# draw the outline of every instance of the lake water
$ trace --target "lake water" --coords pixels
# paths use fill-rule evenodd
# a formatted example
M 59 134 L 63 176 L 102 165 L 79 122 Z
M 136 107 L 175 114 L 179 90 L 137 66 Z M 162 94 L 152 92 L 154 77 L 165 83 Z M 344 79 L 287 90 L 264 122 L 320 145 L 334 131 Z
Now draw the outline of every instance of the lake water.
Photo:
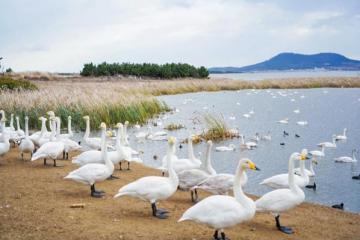
M 303 148 L 310 150 L 320 149 L 316 147 L 317 142 L 330 141 L 333 134 L 341 134 L 344 127 L 348 129 L 348 140 L 344 142 L 337 142 L 337 149 L 326 149 L 325 156 L 315 168 L 316 176 L 317 190 L 305 189 L 306 201 L 330 206 L 344 201 L 346 211 L 360 212 L 360 181 L 352 179 L 352 176 L 360 173 L 359 164 L 335 163 L 333 158 L 346 155 L 351 156 L 352 149 L 360 149 L 360 89 L 308 89 L 304 90 L 264 90 L 256 91 L 250 90 L 215 92 L 206 92 L 158 97 L 172 107 L 177 108 L 178 112 L 161 116 L 156 121 L 162 122 L 162 126 L 154 127 L 153 131 L 160 130 L 169 123 L 182 123 L 188 128 L 170 132 L 170 135 L 177 137 L 179 142 L 183 140 L 191 133 L 201 133 L 205 127 L 201 124 L 192 124 L 197 119 L 201 121 L 204 113 L 221 114 L 231 128 L 238 128 L 246 137 L 253 136 L 256 132 L 264 134 L 271 130 L 272 142 L 259 141 L 258 149 L 242 153 L 238 150 L 231 152 L 215 152 L 215 146 L 233 144 L 239 146 L 240 140 L 238 139 L 216 142 L 212 153 L 212 160 L 214 167 L 218 173 L 234 173 L 237 164 L 240 157 L 249 157 L 260 167 L 261 171 L 248 171 L 249 179 L 244 191 L 261 196 L 272 189 L 258 184 L 265 178 L 282 173 L 287 173 L 289 156 L 293 152 L 299 152 Z M 156 167 L 161 165 L 161 160 L 166 151 L 166 141 L 147 141 L 143 143 L 137 143 L 133 136 L 135 129 L 130 129 L 131 144 L 136 149 L 145 151 L 141 157 L 146 165 Z M 187 145 L 183 144 L 183 149 L 177 148 L 177 157 L 187 157 Z M 202 143 L 194 146 L 195 153 L 205 152 L 206 143 Z M 285 125 L 277 123 L 277 120 L 289 117 L 289 123 Z M 248 119 L 241 115 L 252 110 L 256 112 Z M 308 126 L 297 125 L 296 121 L 308 120 Z M 282 135 L 284 130 L 290 134 L 287 138 Z M 299 115 L 294 113 L 294 109 L 300 109 Z M 153 159 L 154 155 L 158 156 L 158 160 Z M 284 142 L 285 146 L 281 146 L 280 142 Z M 295 132 L 300 138 L 294 137 Z
M 231 79 L 252 80 L 276 79 L 285 78 L 289 78 L 320 77 L 360 77 L 360 71 L 344 71 L 312 70 L 295 70 L 291 71 L 276 71 L 258 72 L 240 73 L 218 74 L 210 74 L 210 78 L 227 78 Z

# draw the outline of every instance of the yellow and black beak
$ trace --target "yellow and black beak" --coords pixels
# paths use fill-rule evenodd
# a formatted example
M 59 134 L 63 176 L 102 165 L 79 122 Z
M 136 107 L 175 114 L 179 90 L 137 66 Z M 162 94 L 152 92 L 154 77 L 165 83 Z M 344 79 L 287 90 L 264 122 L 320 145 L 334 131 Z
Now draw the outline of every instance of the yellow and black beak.
M 254 170 L 260 171 L 260 170 L 253 162 L 249 162 L 249 169 Z

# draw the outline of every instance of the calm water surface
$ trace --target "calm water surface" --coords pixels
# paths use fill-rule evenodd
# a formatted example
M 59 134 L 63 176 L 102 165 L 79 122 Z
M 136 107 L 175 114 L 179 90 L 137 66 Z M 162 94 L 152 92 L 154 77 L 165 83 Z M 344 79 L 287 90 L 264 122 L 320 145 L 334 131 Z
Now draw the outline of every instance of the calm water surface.
M 360 71 L 344 71 L 310 70 L 294 70 L 292 71 L 276 71 L 258 72 L 240 73 L 218 74 L 210 74 L 210 78 L 227 78 L 232 79 L 253 80 L 273 79 L 286 78 L 310 77 L 360 77 Z

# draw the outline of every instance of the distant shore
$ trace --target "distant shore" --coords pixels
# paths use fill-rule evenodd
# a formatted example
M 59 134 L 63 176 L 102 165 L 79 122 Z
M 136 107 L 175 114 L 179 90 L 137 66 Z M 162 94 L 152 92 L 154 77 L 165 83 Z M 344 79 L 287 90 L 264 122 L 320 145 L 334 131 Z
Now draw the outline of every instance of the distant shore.
M 42 161 L 29 162 L 20 160 L 18 149 L 11 149 L 0 161 L 0 239 L 45 239 L 59 240 L 68 239 L 117 239 L 136 240 L 140 239 L 155 240 L 189 239 L 206 240 L 210 239 L 212 235 L 212 230 L 204 226 L 191 222 L 176 223 L 185 210 L 192 206 L 189 193 L 178 191 L 169 200 L 159 202 L 159 206 L 170 211 L 170 219 L 162 220 L 154 219 L 151 215 L 150 204 L 141 200 L 127 197 L 113 200 L 114 195 L 120 187 L 143 176 L 154 175 L 160 175 L 160 171 L 138 164 L 132 164 L 132 171 L 120 171 L 116 169 L 114 174 L 121 179 L 99 183 L 97 187 L 107 192 L 104 199 L 94 199 L 89 196 L 89 187 L 72 181 L 62 179 L 66 174 L 77 167 L 69 161 L 57 161 L 65 167 L 55 168 L 51 166 L 43 166 Z M 357 225 L 360 221 L 360 215 L 347 212 L 315 204 L 305 203 L 282 215 L 283 223 L 294 228 L 295 235 L 286 235 L 276 230 L 274 219 L 270 214 L 262 213 L 257 213 L 251 221 L 235 226 L 226 232 L 231 239 L 255 239 L 259 240 L 298 239 L 334 239 L 351 240 L 360 238 L 360 229 Z M 74 204 L 84 204 L 85 208 L 69 208 Z M 205 193 L 200 192 L 201 199 L 209 195 Z

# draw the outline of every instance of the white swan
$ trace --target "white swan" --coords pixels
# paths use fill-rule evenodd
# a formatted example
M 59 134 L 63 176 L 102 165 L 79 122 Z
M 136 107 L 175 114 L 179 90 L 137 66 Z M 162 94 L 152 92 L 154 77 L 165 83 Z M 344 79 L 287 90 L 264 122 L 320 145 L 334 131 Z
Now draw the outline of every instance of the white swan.
M 251 142 L 245 142 L 244 137 L 245 136 L 241 135 L 240 134 L 241 142 L 240 148 L 242 149 L 246 149 L 250 150 L 255 148 L 256 146 L 257 148 L 257 143 L 253 142 L 249 141 Z
M 141 178 L 122 187 L 114 197 L 115 198 L 123 196 L 129 196 L 136 197 L 141 199 L 150 201 L 152 208 L 152 212 L 153 216 L 162 219 L 167 218 L 167 211 L 158 209 L 157 210 L 156 203 L 159 200 L 164 200 L 168 198 L 173 195 L 176 191 L 178 186 L 179 180 L 177 175 L 172 166 L 172 162 L 171 155 L 174 151 L 176 139 L 174 137 L 170 137 L 168 141 L 167 158 L 167 165 L 168 169 L 169 177 L 150 176 Z
M 200 169 L 190 169 L 184 170 L 178 173 L 179 181 L 179 189 L 185 191 L 189 191 L 190 189 L 192 202 L 196 202 L 198 200 L 198 196 L 196 188 L 193 192 L 192 188 L 205 180 L 212 175 L 216 175 L 216 171 L 213 168 L 211 162 L 211 155 L 212 141 L 209 140 L 207 143 L 207 148 L 205 162 L 202 162 L 201 167 Z M 195 196 L 194 198 L 194 194 L 195 192 Z
M 23 153 L 30 153 L 31 155 L 30 159 L 31 158 L 34 150 L 35 148 L 34 144 L 30 138 L 29 139 L 28 124 L 28 120 L 29 120 L 28 116 L 25 116 L 25 138 L 22 139 L 20 144 L 19 147 L 19 148 L 21 155 L 22 160 L 24 160 L 23 155 Z
M 56 132 L 57 140 L 63 142 L 64 144 L 63 160 L 64 159 L 68 159 L 68 156 L 69 152 L 76 151 L 81 149 L 81 146 L 76 142 L 70 139 L 66 136 L 63 136 L 63 134 L 60 134 L 61 126 L 61 121 L 59 117 L 55 117 L 56 121 Z
M 247 221 L 253 218 L 255 214 L 256 208 L 254 201 L 245 195 L 241 186 L 241 182 L 242 174 L 246 171 L 244 169 L 259 170 L 254 163 L 247 159 L 241 159 L 237 167 L 233 188 L 234 196 L 235 197 L 218 195 L 208 197 L 201 201 L 184 212 L 184 213 L 178 222 L 189 220 L 209 226 L 215 230 L 214 239 L 220 239 L 218 236 L 218 231 L 221 231 L 221 239 L 227 239 L 224 232 L 224 229 L 234 226 L 245 221 Z
M 323 157 L 325 156 L 324 149 L 325 151 L 325 147 L 323 144 L 321 147 L 321 151 L 317 150 L 314 150 L 310 151 L 310 154 L 316 157 Z
M 149 133 L 146 138 L 146 139 L 156 141 L 162 141 L 166 139 L 167 133 L 166 131 L 160 131 L 154 132 L 152 131 L 152 127 L 150 126 L 148 127 L 149 131 Z
M 295 109 L 293 112 L 296 114 L 299 114 L 300 112 L 300 110 L 299 109 Z
M 19 117 L 17 115 L 16 117 L 16 124 L 17 128 L 16 129 L 16 133 L 18 136 L 18 138 L 22 138 L 25 137 L 25 132 L 21 129 L 19 121 Z
M 337 147 L 336 142 L 336 135 L 333 135 L 332 138 L 332 142 L 322 142 L 316 145 L 320 147 L 322 147 L 323 146 L 327 148 L 335 148 Z
M 72 138 L 73 136 L 72 128 L 71 124 L 72 118 L 71 116 L 68 116 L 68 128 L 67 126 L 68 133 L 64 134 L 61 134 L 60 137 L 63 138 Z
M 288 188 L 289 186 L 289 180 L 288 173 L 284 173 L 286 174 L 279 174 L 265 179 L 259 184 L 261 185 L 265 185 L 269 187 L 277 189 L 280 188 Z M 300 164 L 300 175 L 302 176 L 295 175 L 294 177 L 294 181 L 296 185 L 300 187 L 304 187 L 308 185 L 309 183 L 309 177 L 305 172 L 305 161 L 301 161 Z M 305 148 L 302 152 L 303 155 L 307 155 L 307 151 Z
M 30 140 L 32 140 L 35 145 L 35 146 L 40 147 L 40 143 L 39 141 L 44 135 L 44 137 L 48 135 L 49 133 L 46 127 L 46 123 L 47 119 L 43 117 L 39 117 L 39 120 L 42 121 L 41 128 L 41 130 L 36 132 L 29 136 Z
M 297 124 L 303 126 L 309 125 L 308 124 L 308 122 L 306 121 L 297 121 Z
M 30 161 L 34 161 L 39 159 L 42 158 L 44 159 L 44 165 L 46 165 L 46 158 L 52 158 L 54 162 L 53 166 L 56 167 L 56 159 L 63 153 L 64 149 L 64 143 L 60 141 L 58 141 L 55 137 L 56 133 L 55 132 L 56 128 L 55 123 L 55 119 L 51 117 L 52 126 L 52 130 L 51 134 L 50 141 L 43 144 L 33 155 Z
M 293 208 L 302 203 L 305 199 L 305 195 L 302 189 L 295 183 L 294 178 L 295 178 L 294 171 L 294 161 L 298 159 L 301 160 L 305 160 L 306 158 L 305 154 L 293 153 L 290 157 L 289 161 L 288 178 L 289 188 L 285 189 L 278 189 L 267 193 L 255 201 L 256 206 L 256 210 L 260 212 L 271 212 L 275 217 L 276 223 L 276 227 L 281 231 L 288 234 L 292 234 L 293 230 L 289 227 L 281 226 L 280 221 L 280 213 L 284 212 Z
M 139 158 L 134 158 L 133 155 L 137 155 L 140 153 L 136 151 L 129 146 L 124 146 L 122 143 L 121 138 L 123 138 L 123 134 L 127 132 L 126 131 L 123 124 L 119 123 L 117 125 L 118 130 L 117 134 L 118 138 L 116 138 L 116 149 L 118 153 L 118 159 L 117 163 L 119 163 L 120 169 L 121 171 L 122 169 L 121 165 L 122 161 L 126 161 L 127 163 L 127 170 L 130 170 L 130 162 L 135 162 L 142 163 L 142 160 Z M 126 121 L 127 124 L 124 124 L 126 125 L 129 123 Z M 117 164 L 114 162 L 113 160 L 114 164 Z
M 106 132 L 106 123 L 101 123 L 100 127 L 102 132 L 101 134 L 102 144 L 101 153 L 104 164 L 98 163 L 94 163 L 88 164 L 77 169 L 71 172 L 64 178 L 67 179 L 71 179 L 78 182 L 91 185 L 91 197 L 102 197 L 105 192 L 95 189 L 95 183 L 105 180 L 111 176 L 114 170 L 114 165 L 108 157 L 107 151 Z
M 128 140 L 127 128 L 129 124 L 129 122 L 128 121 L 124 121 L 126 122 L 122 125 L 121 129 L 122 129 L 121 133 L 120 144 L 121 144 L 125 147 L 129 148 L 131 150 L 131 154 L 134 155 L 139 155 L 139 152 L 131 148 L 131 147 Z M 118 133 L 120 133 L 119 131 Z
M 338 135 L 336 136 L 336 140 L 346 140 L 347 138 L 346 134 L 347 130 L 347 128 L 344 128 L 343 133 L 342 135 Z
M 356 155 L 355 157 L 356 150 L 354 150 L 356 149 L 352 150 L 352 157 L 347 156 L 337 157 L 339 158 L 334 158 L 335 162 L 350 163 L 352 163 L 357 162 Z
M 83 118 L 86 122 L 86 128 L 85 133 L 83 138 L 86 145 L 92 149 L 99 150 L 101 149 L 101 138 L 95 137 L 89 137 L 90 135 L 90 117 L 88 116 L 84 116 Z M 108 144 L 107 147 L 112 150 L 116 149 L 112 146 Z
M 270 132 L 269 130 L 267 134 L 262 136 L 261 139 L 267 141 L 271 141 L 272 139 Z
M 284 118 L 284 119 L 277 121 L 277 123 L 284 124 L 288 124 L 289 118 Z
M 236 147 L 234 144 L 230 144 L 229 146 L 219 146 L 214 149 L 219 152 L 230 151 L 235 151 Z
M 309 169 L 304 168 L 304 172 L 307 176 L 311 177 L 315 177 L 314 164 L 318 165 L 318 161 L 317 160 L 313 158 L 310 162 L 310 166 Z M 301 175 L 301 168 L 299 167 L 294 169 L 294 173 L 297 175 Z
M 6 119 L 3 114 L 2 117 L 0 121 L 1 125 L 1 132 L 0 147 L 0 156 L 2 156 L 7 153 L 10 149 L 10 145 L 8 133 L 5 132 L 5 125 Z
M 176 173 L 178 173 L 184 170 L 198 168 L 200 168 L 201 162 L 201 161 L 194 156 L 193 149 L 192 141 L 192 137 L 191 135 L 188 139 L 188 158 L 184 158 L 180 159 L 175 156 L 175 147 L 171 157 L 172 159 L 172 166 Z M 167 168 L 167 160 L 168 156 L 167 155 L 163 157 L 162 161 L 162 165 L 159 169 L 163 170 L 163 172 L 165 172 Z

